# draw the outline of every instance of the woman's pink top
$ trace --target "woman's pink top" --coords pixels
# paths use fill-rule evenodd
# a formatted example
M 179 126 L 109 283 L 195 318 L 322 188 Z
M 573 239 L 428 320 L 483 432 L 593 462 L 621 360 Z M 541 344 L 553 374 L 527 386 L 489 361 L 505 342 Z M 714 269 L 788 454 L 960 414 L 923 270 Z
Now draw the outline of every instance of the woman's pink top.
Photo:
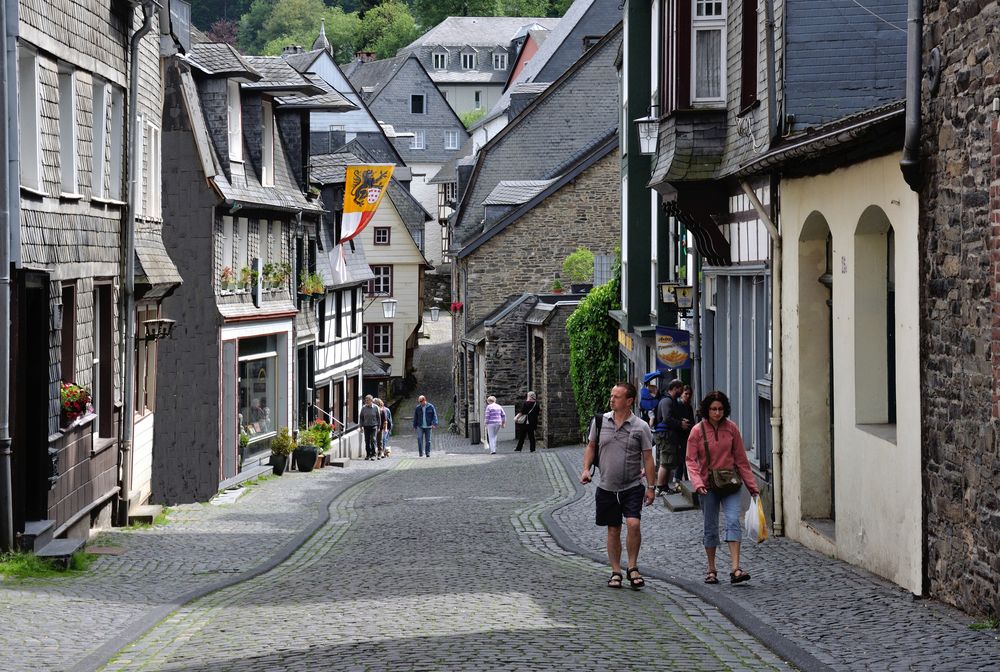
M 758 494 L 758 488 L 747 457 L 743 441 L 739 430 L 735 423 L 727 418 L 722 421 L 717 430 L 706 421 L 700 422 L 693 427 L 689 435 L 687 446 L 686 463 L 690 479 L 695 490 L 708 487 L 708 473 L 710 469 L 736 469 L 751 494 Z M 707 432 L 711 464 L 706 463 L 703 435 L 705 428 Z

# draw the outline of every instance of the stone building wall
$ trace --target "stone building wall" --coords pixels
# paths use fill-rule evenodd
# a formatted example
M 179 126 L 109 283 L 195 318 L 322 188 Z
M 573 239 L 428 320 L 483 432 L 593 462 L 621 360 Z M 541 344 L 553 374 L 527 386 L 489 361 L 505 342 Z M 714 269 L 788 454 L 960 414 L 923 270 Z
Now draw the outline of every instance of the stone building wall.
M 566 321 L 579 304 L 575 301 L 556 306 L 553 316 L 544 327 L 544 358 L 542 364 L 542 380 L 540 386 L 544 395 L 544 403 L 542 407 L 542 423 L 539 434 L 547 447 L 579 443 L 581 439 L 575 398 L 570 380 L 569 336 L 566 330 Z
M 496 396 L 499 404 L 504 405 L 520 404 L 524 400 L 527 390 L 527 370 L 525 363 L 527 355 L 525 319 L 537 302 L 537 298 L 532 297 L 519 303 L 514 309 L 495 325 L 486 328 L 486 394 Z
M 942 66 L 940 90 L 932 95 L 924 81 L 922 144 L 924 179 L 921 192 L 920 246 L 922 253 L 921 359 L 925 362 L 921 384 L 924 448 L 925 588 L 929 594 L 974 614 L 1000 614 L 1000 518 L 1000 412 L 997 395 L 1000 372 L 994 353 L 1000 341 L 1000 187 L 997 177 L 999 144 L 993 102 L 1000 94 L 997 73 L 1000 62 L 1000 3 L 951 0 L 925 2 L 924 64 L 930 63 L 930 49 L 941 49 Z
M 459 262 L 465 267 L 467 295 L 464 299 L 468 325 L 477 324 L 512 296 L 524 293 L 550 293 L 555 275 L 561 273 L 564 258 L 581 246 L 589 248 L 595 255 L 612 254 L 619 241 L 620 211 L 620 163 L 617 150 L 601 159 L 580 175 Z M 562 279 L 567 290 L 569 281 Z

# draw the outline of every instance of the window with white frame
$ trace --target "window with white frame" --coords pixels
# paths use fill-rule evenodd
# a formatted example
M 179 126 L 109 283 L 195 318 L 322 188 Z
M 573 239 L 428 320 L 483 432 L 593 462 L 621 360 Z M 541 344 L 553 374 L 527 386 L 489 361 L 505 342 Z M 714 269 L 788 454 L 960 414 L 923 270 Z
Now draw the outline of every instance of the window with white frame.
M 282 248 L 283 238 L 281 221 L 271 221 L 270 232 L 268 260 L 275 264 L 280 264 L 282 261 Z
M 391 229 L 387 226 L 375 226 L 373 229 L 374 245 L 389 245 L 391 238 L 390 233 Z
M 122 196 L 122 186 L 124 139 L 124 89 L 112 85 L 111 90 L 110 130 L 111 136 L 108 177 L 108 187 L 107 192 L 110 199 L 121 200 Z
M 411 94 L 410 99 L 410 114 L 426 114 L 426 103 L 424 94 Z
M 101 78 L 94 76 L 92 84 L 93 137 L 92 177 L 91 182 L 92 197 L 104 198 L 106 194 L 106 151 L 108 131 L 108 115 L 110 100 L 110 92 L 107 83 Z
M 135 156 L 138 157 L 139 165 L 136 175 L 134 201 L 136 211 L 142 215 L 145 211 L 144 203 L 146 184 L 146 177 L 144 166 L 146 146 L 145 121 L 141 115 L 138 115 L 137 126 L 138 131 L 136 139 L 136 147 Z
M 507 66 L 507 53 L 504 52 L 500 53 L 493 53 L 493 66 L 494 70 L 501 71 L 506 70 Z
M 58 78 L 59 106 L 59 147 L 61 192 L 65 194 L 76 194 L 78 190 L 77 159 L 77 136 L 76 93 L 75 88 L 76 78 L 72 67 L 65 64 L 60 64 Z
M 235 161 L 243 161 L 242 130 L 242 112 L 239 81 L 228 80 L 228 133 L 229 159 Z
M 482 90 L 474 90 L 474 109 L 481 109 L 483 105 L 482 96 Z
M 426 136 L 424 130 L 413 131 L 413 137 L 410 145 L 410 149 L 418 150 L 422 150 L 426 148 Z
M 392 296 L 392 265 L 372 265 L 371 270 L 375 277 L 367 282 L 367 294 L 370 296 Z
M 145 180 L 146 187 L 145 212 L 146 216 L 156 218 L 160 217 L 161 211 L 161 132 L 159 128 L 150 122 L 147 126 L 147 140 L 145 150 Z
M 275 143 L 273 109 L 270 102 L 262 102 L 263 122 L 262 153 L 261 166 L 261 178 L 263 186 L 274 186 L 274 141 Z
M 724 0 L 694 0 L 694 9 L 692 16 L 692 103 L 725 102 L 726 30 L 726 4 Z
M 458 130 L 445 130 L 445 149 L 450 150 L 459 149 L 460 135 Z
M 372 354 L 382 357 L 392 357 L 392 324 L 383 324 L 369 324 L 365 325 L 367 334 L 367 348 Z
M 438 70 L 442 70 L 447 68 L 448 64 L 448 56 L 447 52 L 434 52 L 433 55 L 433 65 L 434 69 Z
M 226 274 L 227 267 L 232 275 L 240 269 L 234 267 L 234 262 L 233 260 L 235 233 L 234 219 L 229 216 L 224 216 L 222 222 L 222 256 L 220 272 L 220 277 Z
M 143 338 L 143 323 L 148 320 L 159 319 L 159 307 L 155 304 L 144 304 L 137 307 L 136 370 L 136 377 L 134 411 L 138 415 L 144 415 L 155 410 L 156 372 L 156 360 L 157 342 L 153 340 L 148 341 Z
M 20 184 L 26 187 L 40 190 L 42 186 L 41 156 L 39 87 L 36 52 L 19 46 L 18 51 L 19 122 Z
M 476 54 L 473 52 L 467 52 L 462 54 L 462 68 L 466 70 L 471 70 L 476 68 Z

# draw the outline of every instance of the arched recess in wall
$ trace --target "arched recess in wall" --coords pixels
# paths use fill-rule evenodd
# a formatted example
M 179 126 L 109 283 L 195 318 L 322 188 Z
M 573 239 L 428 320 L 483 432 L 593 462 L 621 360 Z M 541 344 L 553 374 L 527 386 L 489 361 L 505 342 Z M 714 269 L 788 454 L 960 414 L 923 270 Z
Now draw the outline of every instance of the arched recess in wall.
M 895 293 L 894 232 L 889 218 L 881 208 L 873 205 L 868 207 L 859 218 L 854 237 L 854 296 L 855 388 L 854 392 L 855 423 L 859 425 L 894 425 L 896 420 L 895 405 L 896 394 L 895 375 Z
M 799 319 L 798 346 L 799 354 L 798 380 L 799 400 L 800 494 L 802 517 L 806 519 L 835 519 L 834 460 L 833 370 L 832 327 L 833 322 L 832 239 L 829 225 L 823 214 L 814 210 L 805 220 L 798 242 L 798 292 L 797 303 Z

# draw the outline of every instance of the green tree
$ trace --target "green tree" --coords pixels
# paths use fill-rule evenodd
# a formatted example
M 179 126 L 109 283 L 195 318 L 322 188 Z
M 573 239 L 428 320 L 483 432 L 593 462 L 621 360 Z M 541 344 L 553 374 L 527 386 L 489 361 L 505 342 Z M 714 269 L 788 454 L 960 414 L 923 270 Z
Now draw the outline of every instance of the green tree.
M 325 32 L 328 40 L 333 48 L 334 59 L 341 64 L 349 62 L 361 45 L 359 38 L 361 22 L 355 13 L 345 14 L 339 7 L 327 9 L 321 18 L 325 19 Z M 280 55 L 284 47 L 291 44 L 302 46 L 309 50 L 319 33 L 318 22 L 316 28 L 303 28 L 294 33 L 278 35 L 267 42 L 256 52 L 265 55 Z
M 217 20 L 226 20 L 237 21 L 249 8 L 250 0 L 198 0 L 192 3 L 191 12 L 192 24 L 203 30 L 208 30 Z
M 460 119 L 466 128 L 470 128 L 486 115 L 486 108 L 480 108 L 467 111 L 458 115 Z
M 262 33 L 264 24 L 270 17 L 275 6 L 271 0 L 253 0 L 247 12 L 241 16 L 238 34 L 238 44 L 243 53 L 260 54 L 264 46 L 271 38 L 263 39 Z
M 570 347 L 570 375 L 577 408 L 579 425 L 581 433 L 585 431 L 590 418 L 596 413 L 606 409 L 608 396 L 612 387 L 617 381 L 617 356 L 618 348 L 615 325 L 607 312 L 620 307 L 619 298 L 619 280 L 615 279 L 594 289 L 582 299 L 577 309 L 571 314 L 566 323 Z
M 405 4 L 391 0 L 366 12 L 361 20 L 359 41 L 365 50 L 374 51 L 379 59 L 392 57 L 401 48 L 413 41 L 420 34 L 414 20 Z

